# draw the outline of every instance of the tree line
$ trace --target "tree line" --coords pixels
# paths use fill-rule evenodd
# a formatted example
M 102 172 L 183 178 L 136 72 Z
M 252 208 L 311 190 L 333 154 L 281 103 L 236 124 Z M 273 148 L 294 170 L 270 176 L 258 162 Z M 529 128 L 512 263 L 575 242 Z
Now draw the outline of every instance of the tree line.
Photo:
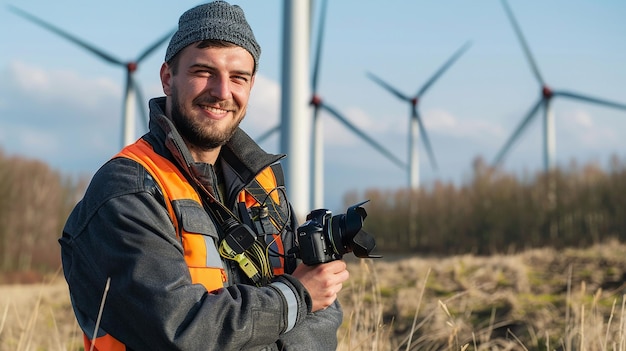
M 344 197 L 344 203 L 348 206 L 366 199 L 371 200 L 365 206 L 368 214 L 363 228 L 376 238 L 378 253 L 439 255 L 511 253 L 529 248 L 548 246 L 558 248 L 590 245 L 611 238 L 626 241 L 626 164 L 612 156 L 608 170 L 593 164 L 580 166 L 572 162 L 566 169 L 557 169 L 549 173 L 515 175 L 490 167 L 480 158 L 473 162 L 473 173 L 463 185 L 439 182 L 417 191 L 402 189 L 389 190 L 371 189 L 362 192 L 350 191 Z M 0 149 L 0 273 L 29 271 L 50 272 L 60 268 L 60 249 L 57 242 L 67 217 L 74 206 L 80 199 L 89 180 L 88 176 L 74 177 L 62 174 L 41 161 L 6 155 Z
M 57 240 L 60 236 L 66 218 L 85 188 L 86 179 L 74 179 L 50 168 L 47 164 L 41 161 L 6 155 L 0 149 L 0 272 L 5 273 L 34 271 L 43 273 L 53 271 L 60 267 L 60 249 Z
M 459 186 L 449 183 L 436 182 L 431 188 L 412 191 L 406 189 L 388 190 L 371 189 L 360 193 L 352 191 L 343 198 L 347 204 L 363 199 L 371 200 L 367 205 L 368 216 L 364 223 L 364 229 L 377 238 L 377 248 L 383 252 L 431 254 L 435 255 L 512 253 L 530 248 L 548 246 L 556 248 L 579 247 L 602 242 L 610 238 L 626 242 L 626 165 L 618 157 L 612 156 L 607 171 L 597 164 L 579 165 L 573 161 L 565 168 L 558 168 L 548 173 L 514 175 L 489 166 L 480 157 L 473 162 L 473 176 L 464 184 Z

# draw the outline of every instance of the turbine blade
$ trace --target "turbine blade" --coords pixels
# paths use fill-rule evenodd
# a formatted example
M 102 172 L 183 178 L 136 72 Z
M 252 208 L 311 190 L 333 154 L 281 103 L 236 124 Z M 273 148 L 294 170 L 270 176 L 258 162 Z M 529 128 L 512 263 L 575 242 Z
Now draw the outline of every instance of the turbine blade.
M 562 96 L 583 101 L 589 102 L 601 105 L 608 107 L 617 108 L 617 109 L 626 110 L 626 104 L 611 101 L 593 97 L 583 95 L 576 93 L 564 91 L 553 91 L 554 96 Z
M 533 106 L 529 112 L 524 118 L 520 124 L 515 131 L 508 140 L 497 156 L 494 163 L 496 166 L 500 164 L 503 158 L 510 148 L 515 140 L 520 136 L 523 131 L 527 126 L 534 116 L 544 100 L 543 98 L 540 98 L 537 103 Z
M 166 41 L 176 32 L 176 29 L 174 29 L 156 41 L 150 46 L 143 51 L 139 56 L 136 61 L 136 64 L 140 62 L 148 56 Z
M 373 74 L 369 72 L 366 72 L 369 78 L 400 99 L 406 101 L 411 101 L 411 98 L 405 95 L 394 88 L 392 86 Z
M 52 25 L 39 18 L 9 4 L 9 9 L 18 15 L 32 22 L 49 30 L 62 37 L 87 50 L 110 63 L 118 65 L 125 65 L 125 63 L 100 49 Z
M 471 46 L 471 42 L 468 41 L 455 52 L 445 63 L 424 85 L 416 94 L 420 98 L 430 87 L 448 68 L 452 66 L 457 59 Z
M 280 124 L 279 124 L 265 132 L 258 137 L 256 139 L 257 143 L 261 143 L 271 136 L 272 135 L 280 130 Z
M 365 133 L 358 128 L 354 125 L 337 111 L 333 108 L 326 104 L 321 104 L 320 107 L 324 109 L 328 112 L 345 126 L 353 132 L 363 139 L 378 151 L 391 161 L 403 169 L 406 169 L 406 164 L 397 158 L 394 154 L 390 152 Z
M 321 56 L 325 25 L 327 2 L 327 0 L 322 0 L 321 2 L 320 17 L 318 27 L 318 32 L 315 53 L 315 58 L 311 82 L 312 82 L 312 92 L 314 95 L 317 91 L 319 71 L 321 62 Z
M 141 113 L 142 119 L 144 123 L 143 128 L 144 126 L 146 131 L 149 127 L 149 118 L 147 110 L 145 106 L 146 102 L 146 100 L 144 100 L 144 96 L 142 90 L 132 74 L 128 77 L 134 82 L 132 84 L 135 90 L 137 103 L 137 107 Z
M 434 154 L 432 147 L 430 142 L 424 125 L 421 117 L 417 109 L 417 106 L 413 106 L 413 118 L 417 119 L 420 130 L 420 133 L 425 146 L 432 166 L 434 170 L 438 170 L 438 166 Z
M 503 5 L 508 16 L 513 26 L 517 36 L 522 46 L 525 55 L 527 59 L 536 78 L 542 86 L 546 86 L 540 73 L 537 65 L 532 55 L 528 45 L 516 20 L 511 9 L 508 4 L 506 0 L 502 0 Z

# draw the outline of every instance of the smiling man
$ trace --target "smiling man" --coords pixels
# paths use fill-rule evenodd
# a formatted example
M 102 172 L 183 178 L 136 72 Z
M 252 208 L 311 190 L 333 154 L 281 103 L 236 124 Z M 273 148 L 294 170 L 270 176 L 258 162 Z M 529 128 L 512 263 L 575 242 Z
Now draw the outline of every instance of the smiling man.
M 214 164 L 221 148 L 235 133 L 239 124 L 244 118 L 250 92 L 254 82 L 254 71 L 255 63 L 251 54 L 241 47 L 225 42 L 207 40 L 195 46 L 191 45 L 182 50 L 171 65 L 166 63 L 161 68 L 161 79 L 166 96 L 166 110 L 194 156 L 205 162 Z M 211 51 L 206 49 L 212 47 Z
M 192 8 L 180 17 L 178 30 L 171 39 L 160 74 L 165 96 L 150 100 L 150 131 L 105 164 L 94 176 L 84 196 L 69 217 L 60 240 L 63 266 L 76 317 L 85 335 L 85 349 L 108 350 L 334 350 L 337 344 L 337 329 L 343 319 L 336 297 L 349 274 L 342 260 L 312 266 L 302 265 L 290 251 L 296 245 L 295 234 L 297 223 L 286 196 L 279 160 L 285 156 L 266 153 L 238 127 L 246 112 L 260 57 L 260 49 L 240 7 L 217 1 Z

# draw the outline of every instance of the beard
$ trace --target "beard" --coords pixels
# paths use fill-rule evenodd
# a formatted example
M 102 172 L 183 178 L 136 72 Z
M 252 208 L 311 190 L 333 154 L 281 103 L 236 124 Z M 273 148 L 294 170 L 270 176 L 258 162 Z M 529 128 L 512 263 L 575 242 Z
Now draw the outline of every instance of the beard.
M 171 116 L 173 122 L 178 131 L 186 142 L 201 150 L 212 150 L 222 146 L 229 141 L 236 131 L 245 113 L 222 130 L 219 129 L 218 121 L 207 119 L 201 122 L 193 119 L 192 116 L 188 115 L 185 110 L 180 99 L 176 88 L 172 86 L 171 97 L 172 101 Z M 202 99 L 202 103 L 207 105 L 219 103 L 219 100 L 212 98 L 198 98 L 193 101 L 194 105 L 198 99 Z

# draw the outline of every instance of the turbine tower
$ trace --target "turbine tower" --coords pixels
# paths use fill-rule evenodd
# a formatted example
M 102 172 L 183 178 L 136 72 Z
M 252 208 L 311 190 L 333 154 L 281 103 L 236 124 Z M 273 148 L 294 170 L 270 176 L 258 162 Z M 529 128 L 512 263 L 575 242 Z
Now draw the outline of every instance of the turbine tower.
M 494 163 L 497 167 L 503 161 L 504 157 L 509 151 L 512 145 L 519 137 L 539 110 L 543 107 L 544 141 L 544 171 L 548 172 L 554 169 L 555 165 L 556 146 L 555 133 L 555 125 L 554 116 L 551 105 L 551 99 L 558 96 L 576 100 L 583 101 L 624 110 L 626 110 L 626 104 L 623 104 L 563 90 L 552 90 L 545 82 L 532 55 L 528 45 L 516 20 L 511 9 L 506 0 L 501 1 L 512 25 L 533 73 L 540 85 L 540 98 L 531 108 L 497 155 Z
M 310 41 L 309 40 L 310 4 L 309 0 L 283 0 L 283 42 L 282 50 L 281 97 L 280 150 L 290 156 L 283 161 L 287 185 L 291 191 L 291 203 L 297 218 L 303 219 L 310 208 L 310 143 L 310 117 L 307 105 L 309 94 L 309 78 L 308 74 Z
M 437 167 L 436 160 L 424 125 L 418 109 L 418 104 L 423 95 L 434 83 L 469 47 L 471 43 L 467 42 L 452 55 L 444 64 L 418 91 L 414 96 L 409 96 L 402 93 L 380 78 L 369 72 L 367 74 L 373 81 L 381 86 L 399 99 L 410 104 L 409 134 L 408 141 L 408 157 L 409 161 L 408 178 L 409 188 L 416 190 L 419 188 L 419 158 L 417 149 L 418 145 L 417 137 L 419 132 L 422 138 L 432 166 L 436 171 Z
M 115 65 L 124 67 L 126 71 L 126 82 L 123 109 L 122 121 L 122 147 L 135 141 L 136 137 L 135 132 L 135 123 L 136 101 L 140 106 L 145 103 L 143 96 L 134 76 L 140 62 L 150 55 L 161 45 L 172 36 L 175 31 L 171 31 L 148 47 L 133 61 L 125 62 L 115 57 L 77 37 L 72 35 L 49 23 L 16 7 L 9 5 L 9 9 L 18 15 L 44 28 L 49 30 L 83 48 L 107 62 Z M 145 125 L 148 126 L 148 116 L 145 108 L 140 108 Z
M 322 0 L 321 4 L 315 55 L 311 83 L 312 81 L 312 97 L 310 103 L 313 107 L 312 136 L 311 158 L 312 162 L 312 208 L 323 208 L 324 168 L 323 145 L 322 122 L 319 114 L 320 110 L 324 110 L 351 131 L 395 164 L 404 169 L 407 166 L 393 154 L 352 123 L 336 109 L 325 102 L 318 93 L 318 85 L 326 14 L 327 0 Z
M 395 164 L 404 169 L 406 164 L 364 132 L 353 124 L 333 107 L 324 102 L 317 93 L 317 87 L 323 38 L 327 1 L 323 0 L 321 5 L 320 14 L 320 22 L 318 26 L 318 32 L 312 77 L 312 97 L 309 103 L 313 108 L 313 113 L 311 143 L 311 181 L 310 194 L 311 208 L 320 208 L 324 207 L 323 200 L 323 193 L 324 183 L 323 174 L 324 168 L 323 151 L 322 121 L 318 116 L 321 109 L 326 110 L 329 114 Z M 259 144 L 275 133 L 281 131 L 281 123 L 269 129 L 255 139 Z

